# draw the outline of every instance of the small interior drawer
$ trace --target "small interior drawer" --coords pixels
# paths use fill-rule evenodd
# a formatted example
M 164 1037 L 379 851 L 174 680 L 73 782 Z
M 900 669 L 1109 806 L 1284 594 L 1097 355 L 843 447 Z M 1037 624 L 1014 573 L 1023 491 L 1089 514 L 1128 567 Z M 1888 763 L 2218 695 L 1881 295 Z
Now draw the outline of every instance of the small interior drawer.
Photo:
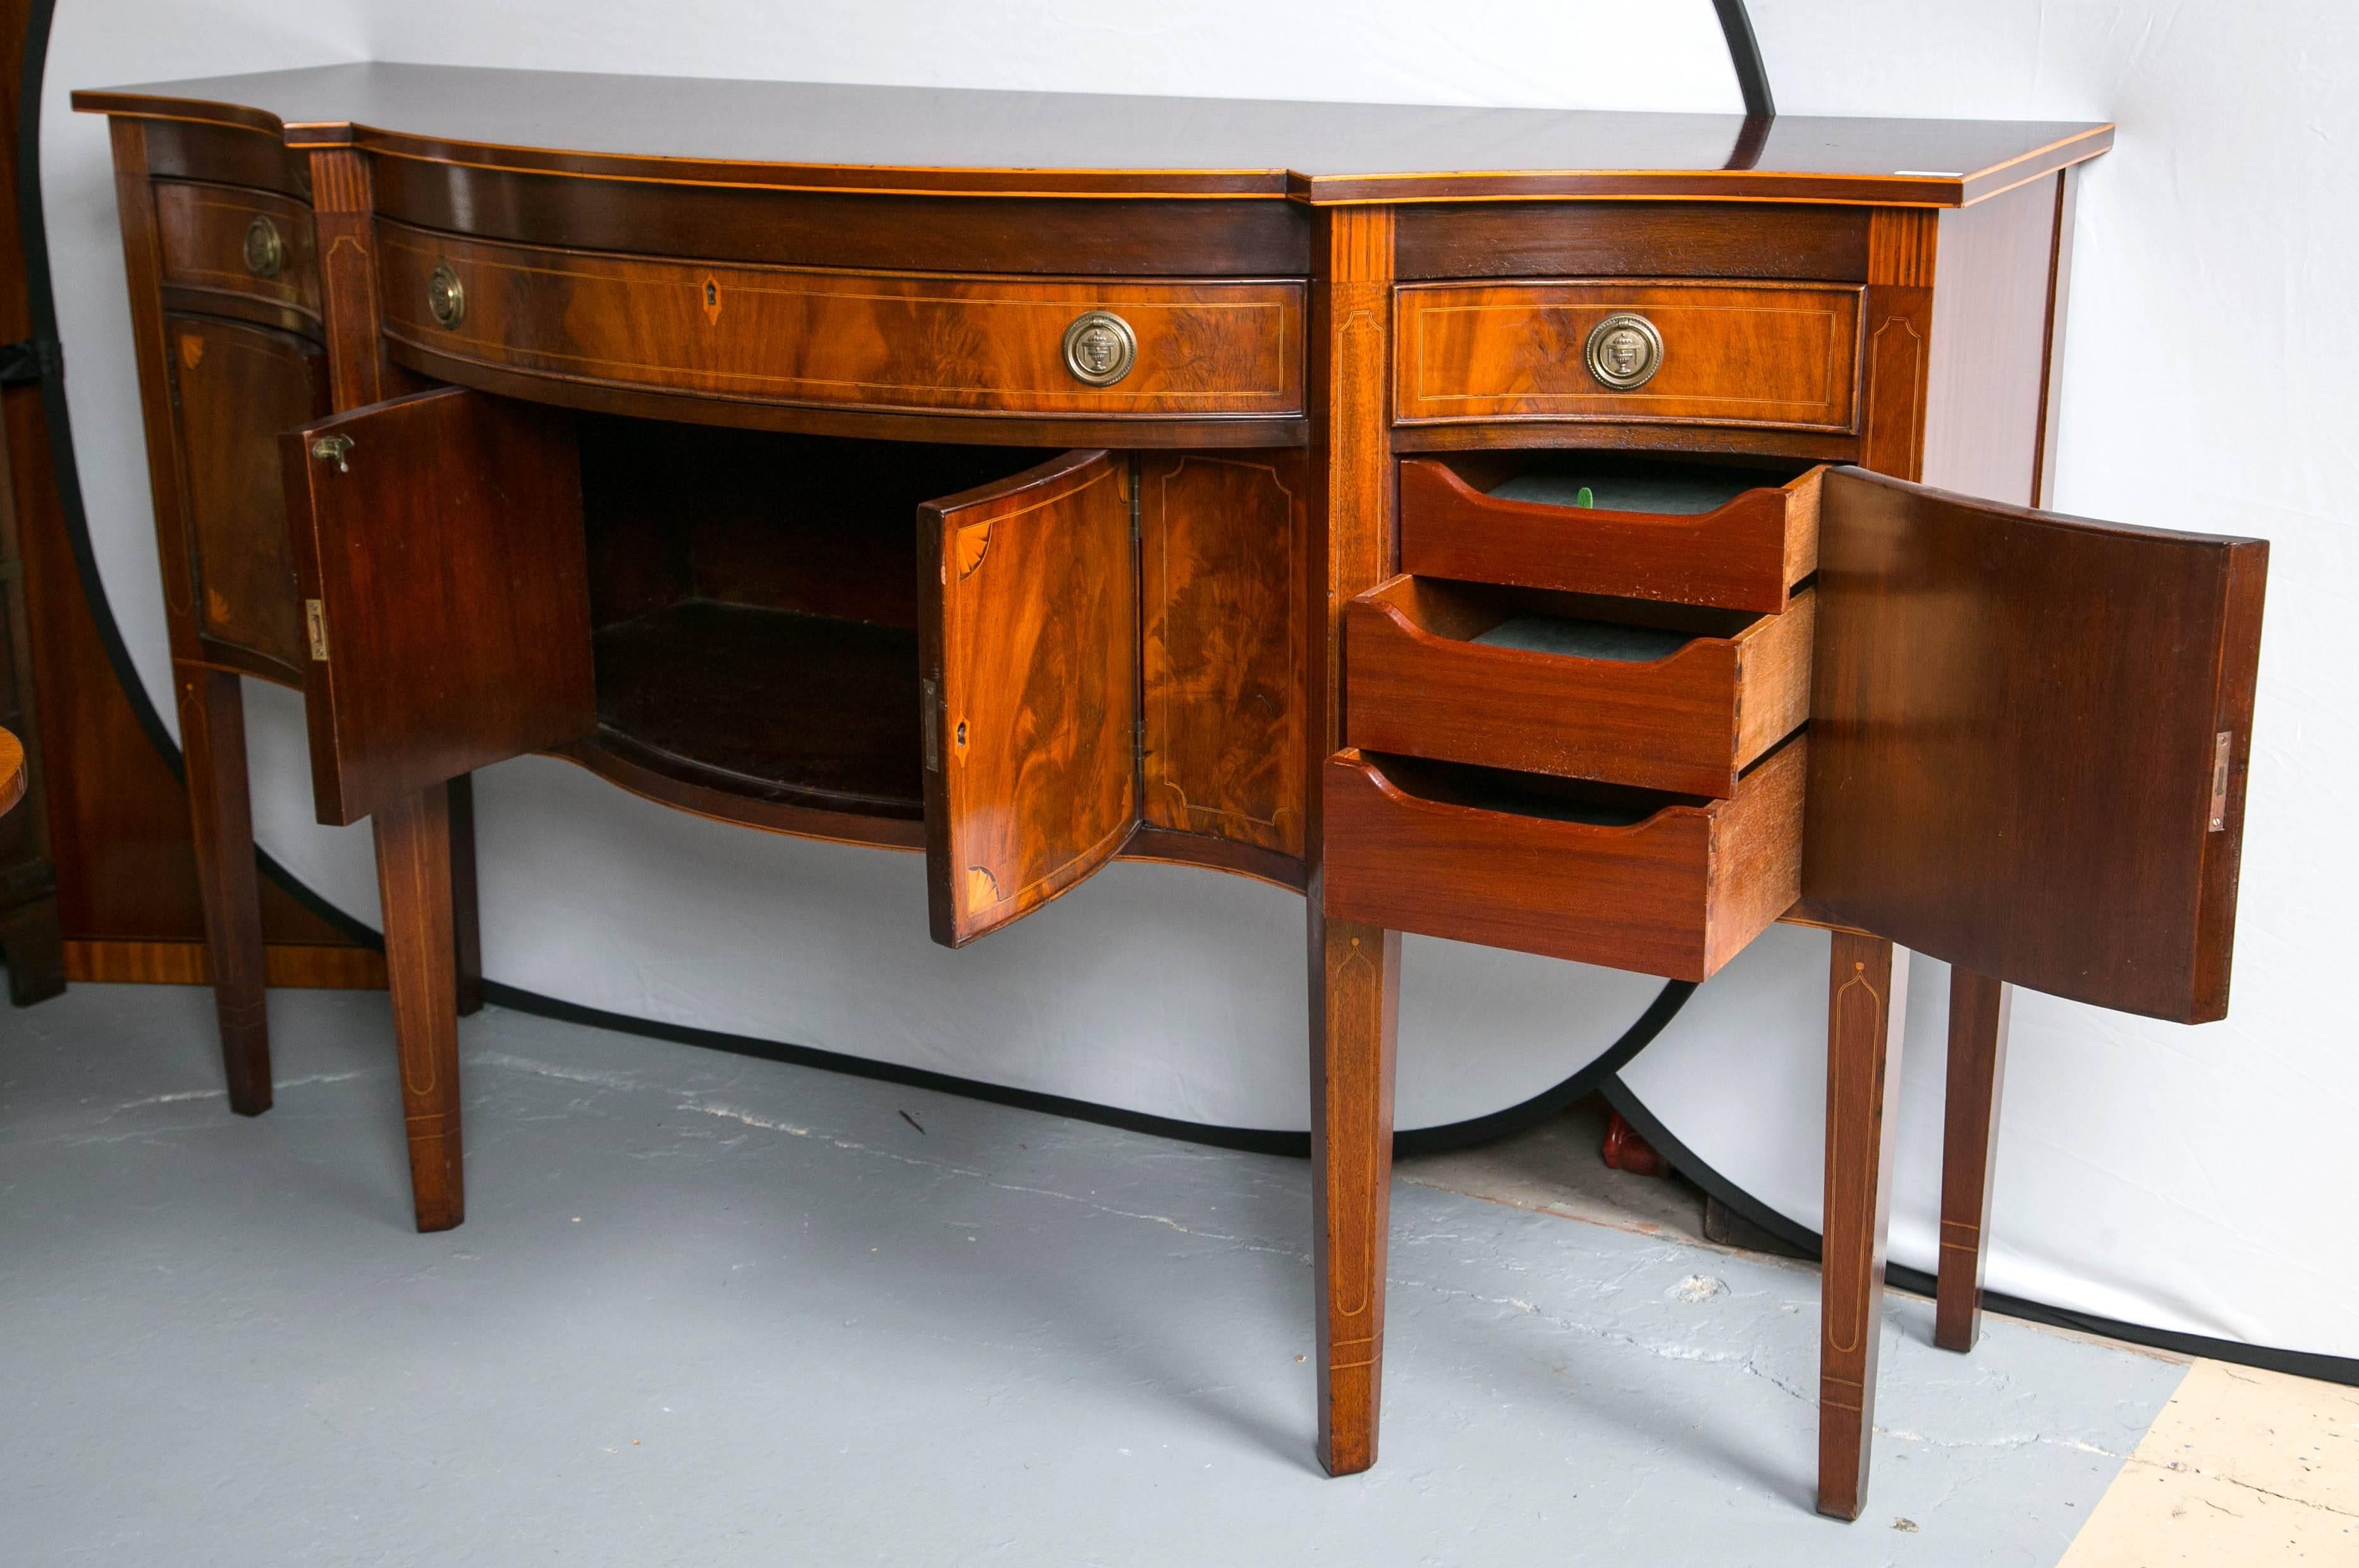
M 1398 472 L 1401 570 L 1417 575 L 1762 612 L 1783 611 L 1792 588 L 1817 570 L 1820 467 L 1792 476 L 1791 471 L 1575 452 L 1491 453 L 1403 460 Z
M 235 187 L 159 180 L 153 184 L 164 283 L 179 289 L 247 297 L 318 319 L 321 307 L 311 211 L 300 203 L 275 194 Z
M 1799 898 L 1806 737 L 1799 735 L 1754 767 L 1731 800 L 1708 801 L 1342 750 L 1324 768 L 1323 907 L 1328 917 L 1692 981 L 1706 979 Z
M 1741 771 L 1803 724 L 1808 715 L 1814 599 L 1805 590 L 1785 614 L 1762 615 L 1453 583 L 1403 575 L 1355 598 L 1346 608 L 1347 740 L 1361 749 L 1720 798 L 1735 794 Z

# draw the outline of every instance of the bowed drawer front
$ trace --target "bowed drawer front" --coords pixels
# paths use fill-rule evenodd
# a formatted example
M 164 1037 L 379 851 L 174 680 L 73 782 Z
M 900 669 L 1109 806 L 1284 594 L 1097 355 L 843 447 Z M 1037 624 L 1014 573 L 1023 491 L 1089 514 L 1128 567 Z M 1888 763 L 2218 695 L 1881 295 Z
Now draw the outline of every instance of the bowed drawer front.
M 459 361 L 586 381 L 743 400 L 893 410 L 1152 418 L 1299 415 L 1303 408 L 1301 355 L 1304 286 L 1292 282 L 1119 282 L 831 271 L 698 263 L 473 241 L 381 222 L 386 332 L 399 343 Z
M 234 187 L 158 180 L 153 186 L 164 283 L 181 289 L 239 296 L 303 313 L 316 321 L 321 311 L 311 212 L 302 204 L 277 195 Z
M 1447 283 L 1402 288 L 1397 294 L 1396 419 L 1402 424 L 1496 419 L 1661 421 L 1850 432 L 1855 426 L 1854 383 L 1862 289 L 1823 285 L 1549 281 L 1498 284 Z

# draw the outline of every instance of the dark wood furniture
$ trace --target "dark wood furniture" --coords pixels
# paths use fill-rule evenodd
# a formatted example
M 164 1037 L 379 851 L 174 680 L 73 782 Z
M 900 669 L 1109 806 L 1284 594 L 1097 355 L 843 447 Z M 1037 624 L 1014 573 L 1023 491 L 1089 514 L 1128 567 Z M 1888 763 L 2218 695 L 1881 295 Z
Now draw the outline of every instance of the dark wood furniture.
M 1375 1460 L 1400 932 L 1404 929 L 1701 980 L 1780 916 L 1832 926 L 1821 1508 L 1854 1517 L 1864 1484 L 1906 949 L 1958 963 L 1942 1335 L 1969 1340 L 2008 984 L 2189 1019 L 2223 1008 L 2265 545 L 2109 528 L 2022 509 L 2046 494 L 2075 167 L 2110 145 L 2108 126 L 1730 118 L 1123 99 L 351 66 L 76 95 L 111 117 L 190 773 L 234 1104 L 259 1110 L 269 1087 L 236 676 L 302 686 L 321 819 L 374 822 L 419 1225 L 462 1216 L 455 1028 L 473 953 L 468 770 L 533 750 L 558 753 L 649 798 L 726 822 L 925 853 L 933 935 L 953 947 L 1022 917 L 1119 856 L 1184 860 L 1309 893 L 1321 1461 L 1340 1474 Z
M 66 984 L 64 935 L 47 775 L 53 766 L 40 717 L 56 710 L 38 694 L 37 631 L 30 603 L 44 563 L 34 559 L 47 467 L 41 396 L 62 369 L 54 343 L 33 315 L 26 282 L 21 223 L 0 229 L 0 352 L 7 363 L 0 376 L 0 725 L 20 739 L 23 809 L 0 816 L 0 951 L 6 958 L 11 1004 L 22 1007 L 61 993 Z M 19 167 L 16 143 L 27 22 L 19 0 L 0 0 L 0 141 L 8 156 L 0 158 L 0 206 L 15 212 Z
M 5 502 L 13 513 L 29 664 L 15 670 L 38 712 L 39 789 L 26 811 L 46 835 L 56 897 L 39 901 L 45 943 L 51 909 L 65 980 L 204 984 L 210 970 L 189 801 L 171 735 L 147 701 L 116 629 L 87 546 L 60 380 L 63 357 L 37 352 L 57 337 L 38 187 L 19 187 L 18 173 L 38 170 L 40 115 L 19 111 L 41 93 L 52 5 L 29 0 L 0 0 L 0 208 L 15 216 L 0 228 L 0 344 L 17 344 L 51 363 L 40 380 L 0 378 L 0 426 L 5 426 Z M 266 974 L 271 985 L 384 986 L 381 954 L 268 878 L 260 885 Z
M 28 785 L 28 771 L 25 749 L 15 735 L 5 729 L 0 729 L 0 816 L 11 811 L 24 798 Z
M 24 1007 L 61 993 L 66 984 L 56 877 L 51 856 L 25 592 L 24 559 L 8 463 L 7 409 L 0 406 L 0 736 L 5 743 L 0 749 L 0 953 L 5 953 L 11 1005 Z M 9 810 L 30 796 L 24 810 Z

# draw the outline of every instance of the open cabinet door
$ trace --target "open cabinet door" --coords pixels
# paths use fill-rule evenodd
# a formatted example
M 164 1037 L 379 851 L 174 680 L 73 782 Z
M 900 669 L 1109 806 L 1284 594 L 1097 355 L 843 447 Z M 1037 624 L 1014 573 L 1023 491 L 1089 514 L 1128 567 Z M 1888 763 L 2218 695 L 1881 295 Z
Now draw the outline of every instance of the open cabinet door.
M 2188 1023 L 2219 1019 L 2226 1007 L 2267 544 L 2114 526 L 1956 496 L 1851 468 L 1830 472 L 1823 489 L 1802 888 L 1807 910 L 1996 979 L 2113 1008 Z
M 342 826 L 477 768 L 589 735 L 595 724 L 581 479 L 571 419 L 560 411 L 447 387 L 361 408 L 281 437 L 290 538 L 304 609 L 306 699 L 318 820 Z
M 1003 482 L 922 506 L 919 522 L 922 714 L 930 925 L 935 941 L 954 947 L 1007 924 L 1060 895 L 1116 855 L 1137 821 L 1137 632 L 1128 463 L 1108 452 L 1074 452 Z

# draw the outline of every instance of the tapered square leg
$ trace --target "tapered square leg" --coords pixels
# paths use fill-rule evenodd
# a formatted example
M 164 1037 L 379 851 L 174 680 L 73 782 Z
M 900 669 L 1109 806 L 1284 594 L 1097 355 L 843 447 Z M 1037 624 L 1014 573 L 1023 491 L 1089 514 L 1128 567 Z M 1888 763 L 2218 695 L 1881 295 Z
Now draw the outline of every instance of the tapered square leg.
M 475 828 L 471 774 L 462 774 L 448 782 L 452 899 L 452 919 L 457 1014 L 463 1018 L 479 1012 L 484 1004 L 478 907 Z
M 1951 985 L 1935 1344 L 1961 1354 L 1971 1350 L 1979 1337 L 1985 1244 L 1995 1165 L 1997 1124 L 2014 987 L 1962 968 L 1953 968 Z
M 1908 953 L 1874 937 L 1839 931 L 1833 935 L 1830 984 L 1818 1511 L 1845 1520 L 1856 1519 L 1864 1504 L 1869 1469 L 1906 988 Z
M 1397 1012 L 1399 938 L 1397 931 L 1322 919 L 1314 901 L 1310 918 L 1314 1241 L 1319 1303 L 1316 1339 L 1319 1457 L 1330 1474 L 1341 1475 L 1368 1469 L 1376 1458 L 1381 1380 L 1394 1103 L 1394 1064 Z
M 373 819 L 386 940 L 386 960 L 411 1170 L 417 1227 L 421 1232 L 443 1231 L 461 1225 L 464 1213 L 459 1086 L 450 831 L 447 790 L 438 785 L 378 811 Z
M 185 773 L 212 986 L 231 1109 L 242 1115 L 256 1116 L 272 1105 L 266 998 L 265 958 L 239 678 L 220 670 L 181 665 L 176 670 Z

